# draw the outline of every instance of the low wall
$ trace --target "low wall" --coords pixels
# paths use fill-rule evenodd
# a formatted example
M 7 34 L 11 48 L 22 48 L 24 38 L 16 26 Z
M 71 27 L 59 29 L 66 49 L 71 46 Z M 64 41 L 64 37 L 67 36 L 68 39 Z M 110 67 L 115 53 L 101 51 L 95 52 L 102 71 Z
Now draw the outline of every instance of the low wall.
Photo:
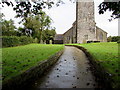
M 17 76 L 12 78 L 6 82 L 4 84 L 3 82 L 2 90 L 17 90 L 21 88 L 25 88 L 24 87 L 32 82 L 33 82 L 45 72 L 45 70 L 49 68 L 56 63 L 60 56 L 62 55 L 63 51 L 63 50 L 60 51 L 56 53 L 56 54 L 52 56 L 47 60 L 45 60 L 39 63 L 38 66 L 33 67 L 28 70 L 25 72 Z
M 96 82 L 98 82 L 98 87 L 103 88 L 112 88 L 111 82 L 112 82 L 111 78 L 109 74 L 105 69 L 105 68 L 100 65 L 100 62 L 95 60 L 92 56 L 88 51 L 86 51 L 88 50 L 83 47 L 75 45 L 64 45 L 67 46 L 72 46 L 77 48 L 81 50 L 85 53 L 88 58 L 88 59 L 90 62 L 90 64 L 91 68 L 90 68 L 92 72 L 95 77 Z

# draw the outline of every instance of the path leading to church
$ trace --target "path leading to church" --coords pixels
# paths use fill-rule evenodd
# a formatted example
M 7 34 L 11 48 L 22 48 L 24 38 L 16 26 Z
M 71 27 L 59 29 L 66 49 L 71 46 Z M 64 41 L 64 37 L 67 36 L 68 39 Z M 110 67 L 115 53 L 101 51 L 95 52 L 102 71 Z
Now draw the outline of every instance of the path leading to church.
M 94 77 L 89 69 L 90 67 L 88 63 L 89 63 L 89 62 L 85 54 L 80 50 L 74 47 L 66 46 L 65 45 L 65 49 L 63 54 L 58 61 L 54 67 L 53 65 L 53 68 L 49 70 L 49 72 L 44 76 L 33 84 L 31 88 L 28 90 L 33 90 L 41 88 L 96 88 L 97 86 L 97 82 L 96 84 L 95 79 Z

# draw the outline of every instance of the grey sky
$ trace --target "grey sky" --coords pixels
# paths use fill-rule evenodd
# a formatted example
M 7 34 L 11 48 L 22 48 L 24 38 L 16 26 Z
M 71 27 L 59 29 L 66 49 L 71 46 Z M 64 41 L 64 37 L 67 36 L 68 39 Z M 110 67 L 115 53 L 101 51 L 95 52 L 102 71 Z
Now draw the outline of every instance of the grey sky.
M 76 19 L 76 4 L 74 3 L 72 3 L 66 0 L 65 3 L 66 4 L 61 5 L 58 7 L 51 7 L 53 8 L 49 10 L 45 10 L 47 14 L 51 17 L 53 21 L 52 26 L 56 27 L 56 31 L 58 34 L 62 34 L 69 29 L 72 25 L 72 24 Z M 100 15 L 98 14 L 98 10 L 97 6 L 104 0 L 94 0 L 95 6 L 95 19 L 96 25 L 103 29 L 104 31 L 108 32 L 108 36 L 117 36 L 118 34 L 118 21 L 117 19 L 112 21 L 113 22 L 109 22 L 110 16 L 111 13 L 109 12 L 104 13 L 106 14 Z M 19 21 L 19 19 L 15 19 L 14 16 L 15 16 L 15 12 L 12 11 L 12 8 L 8 7 L 10 8 L 5 7 L 2 11 L 3 13 L 4 11 L 5 17 L 8 21 L 11 18 L 15 20 L 15 22 Z M 17 23 L 14 25 L 20 26 Z

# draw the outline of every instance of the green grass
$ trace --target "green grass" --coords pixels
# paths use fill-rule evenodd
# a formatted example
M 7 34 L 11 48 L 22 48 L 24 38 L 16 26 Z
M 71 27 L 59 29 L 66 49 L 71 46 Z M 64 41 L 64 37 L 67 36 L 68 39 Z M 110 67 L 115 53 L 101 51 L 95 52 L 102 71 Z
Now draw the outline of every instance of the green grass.
M 119 69 L 118 64 L 120 64 L 120 62 L 118 52 L 118 44 L 114 42 L 112 43 L 97 43 L 83 44 L 77 44 L 75 45 L 79 45 L 87 49 L 91 54 L 95 60 L 99 61 L 100 65 L 104 67 L 105 69 L 112 77 L 111 77 L 114 81 L 112 82 L 112 86 L 114 87 L 118 87 L 120 84 L 120 76 L 118 78 L 118 75 L 120 75 L 120 70 Z
M 0 47 L 0 86 L 2 83 L 2 49 Z
M 28 45 L 16 47 L 4 48 L 2 50 L 2 58 L 3 68 L 2 73 L 4 77 L 4 81 L 25 71 L 32 67 L 37 65 L 37 63 L 43 60 L 45 60 L 60 50 L 63 49 L 63 45 L 48 45 L 34 44 L 30 44 Z M 100 65 L 104 67 L 112 76 L 111 78 L 115 81 L 112 83 L 113 87 L 118 87 L 120 84 L 120 77 L 117 76 L 120 75 L 120 71 L 118 65 L 120 63 L 118 55 L 118 44 L 116 43 L 91 43 L 89 44 L 76 44 L 74 45 L 79 45 L 86 48 L 91 54 L 94 58 L 95 60 L 99 61 Z M 0 52 L 1 54 L 1 50 Z
M 48 59 L 51 55 L 53 55 L 57 52 L 63 49 L 63 45 L 50 45 L 34 44 L 30 44 L 28 45 L 15 47 L 5 48 L 2 49 L 2 57 L 3 67 L 2 65 L 3 69 L 2 71 L 3 77 L 3 82 L 11 78 L 12 77 L 20 74 L 32 67 L 37 65 L 40 61 Z

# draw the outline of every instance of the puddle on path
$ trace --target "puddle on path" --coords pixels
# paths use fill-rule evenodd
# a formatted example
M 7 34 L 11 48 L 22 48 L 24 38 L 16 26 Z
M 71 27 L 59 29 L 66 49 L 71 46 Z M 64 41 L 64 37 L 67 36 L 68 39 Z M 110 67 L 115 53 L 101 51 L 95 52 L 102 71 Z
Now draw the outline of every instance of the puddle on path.
M 66 46 L 65 45 L 65 49 L 63 54 L 59 59 L 55 66 L 54 65 L 47 74 L 47 75 L 44 76 L 35 82 L 34 85 L 31 86 L 29 90 L 33 90 L 43 88 L 96 88 L 97 86 L 97 82 L 96 84 L 95 79 L 94 77 L 89 69 L 89 67 L 90 67 L 88 63 L 90 62 L 87 59 L 87 58 L 84 53 L 80 50 L 74 47 Z

